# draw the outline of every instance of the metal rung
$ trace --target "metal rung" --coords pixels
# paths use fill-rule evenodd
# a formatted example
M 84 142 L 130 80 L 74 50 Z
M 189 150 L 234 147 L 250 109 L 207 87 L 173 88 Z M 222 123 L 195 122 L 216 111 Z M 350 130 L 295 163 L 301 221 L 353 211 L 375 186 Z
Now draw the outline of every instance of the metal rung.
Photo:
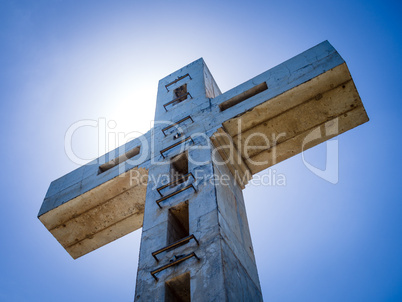
M 177 241 L 171 244 L 152 253 L 152 256 L 157 260 L 155 261 L 159 261 L 159 259 L 155 256 L 163 252 L 177 247 L 187 243 L 192 239 L 194 239 L 196 242 L 198 246 L 199 244 L 199 243 L 195 236 L 192 234 Z
M 157 282 L 158 280 L 158 278 L 154 275 L 170 267 L 178 264 L 192 257 L 198 258 L 196 259 L 199 260 L 201 259 L 193 252 L 185 256 L 179 257 L 175 261 L 160 267 L 155 270 L 150 272 L 153 277 L 154 277 Z
M 194 120 L 191 117 L 190 115 L 186 117 L 166 127 L 161 130 L 165 136 L 167 136 L 165 132 L 166 131 L 171 128 L 183 122 L 188 119 L 190 119 L 194 124 Z
M 160 191 L 168 187 L 168 186 L 172 186 L 177 184 L 180 183 L 184 182 L 188 180 L 191 175 L 195 181 L 195 178 L 191 172 L 189 173 L 188 173 L 183 176 L 182 176 L 176 180 L 171 182 L 156 189 L 162 198 L 163 196 Z
M 165 110 L 167 111 L 165 112 L 169 111 L 166 109 L 167 106 L 176 102 L 179 101 L 180 102 L 179 100 L 185 96 L 186 96 L 186 99 L 188 94 L 192 100 L 192 98 L 193 98 L 189 92 L 187 92 L 187 93 L 180 96 L 167 103 L 163 105 Z
M 182 79 L 188 76 L 190 79 L 191 81 L 192 79 L 191 77 L 188 73 L 183 76 L 179 77 L 175 80 L 166 85 L 165 86 L 165 87 L 169 93 L 169 89 L 167 87 L 176 83 Z
M 160 203 L 161 202 L 180 193 L 190 188 L 193 188 L 194 192 L 197 192 L 194 186 L 192 185 L 194 184 L 191 184 L 177 191 L 163 197 L 157 200 L 156 201 L 157 205 L 161 208 Z
M 191 136 L 186 138 L 185 139 L 178 142 L 160 151 L 160 153 L 164 159 L 166 157 L 162 154 L 165 152 L 185 142 L 189 140 L 191 140 L 194 144 L 193 138 L 192 140 Z

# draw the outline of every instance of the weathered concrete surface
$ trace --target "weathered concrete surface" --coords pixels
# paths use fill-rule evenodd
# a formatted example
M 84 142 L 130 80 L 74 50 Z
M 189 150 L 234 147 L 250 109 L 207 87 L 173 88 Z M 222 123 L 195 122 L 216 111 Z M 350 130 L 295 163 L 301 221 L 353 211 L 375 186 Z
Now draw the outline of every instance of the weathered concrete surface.
M 125 173 L 108 181 L 93 189 L 47 212 L 39 217 L 42 222 L 59 242 L 69 253 L 75 259 L 137 229 L 142 226 L 145 201 L 146 183 L 132 181 L 129 171 Z M 140 178 L 146 180 L 147 176 L 147 170 L 143 168 L 133 169 L 144 177 Z
M 210 96 L 220 93 L 204 62 L 198 60 L 160 81 L 159 85 L 156 115 L 156 121 L 170 120 L 174 122 L 190 114 L 195 122 L 176 129 L 185 137 L 192 137 L 194 141 L 166 152 L 166 158 L 158 157 L 158 164 L 152 165 L 149 170 L 149 178 L 144 215 L 143 232 L 141 242 L 135 299 L 137 301 L 163 300 L 164 295 L 170 292 L 165 290 L 166 286 L 174 284 L 172 280 L 189 273 L 191 299 L 197 301 L 227 301 L 230 292 L 246 298 L 246 301 L 261 301 L 262 297 L 243 200 L 242 191 L 217 150 L 211 148 L 206 126 L 211 116 Z M 195 184 L 196 192 L 190 189 L 173 196 L 162 203 L 160 209 L 155 201 L 161 198 L 155 188 L 160 187 L 164 183 L 156 176 L 169 175 L 169 160 L 184 150 L 188 153 L 188 172 L 192 173 L 195 179 L 168 189 L 166 194 L 178 191 L 189 183 Z M 189 232 L 197 238 L 199 245 L 193 240 L 183 245 L 160 254 L 157 262 L 152 256 L 152 252 L 169 245 L 169 210 L 176 207 L 184 202 L 188 204 Z M 162 106 L 172 99 L 170 91 L 185 83 L 193 98 L 182 102 L 165 111 Z M 157 268 L 170 263 L 174 256 L 186 255 L 195 252 L 199 260 L 193 257 L 179 264 L 157 273 L 157 282 L 149 273 Z M 165 137 L 161 131 L 155 130 L 155 150 L 161 150 L 175 143 L 173 136 L 174 132 Z M 173 80 L 188 72 L 192 78 L 187 77 L 166 90 L 164 86 Z M 223 175 L 226 180 L 221 183 Z M 243 163 L 242 168 L 248 170 Z
M 233 141 L 232 137 L 221 128 L 219 128 L 216 133 L 211 136 L 211 140 L 220 156 L 221 156 L 221 161 L 225 163 L 241 189 L 244 189 L 245 186 L 251 178 L 252 173 L 246 164 L 241 154 L 238 150 Z
M 239 150 L 241 155 L 240 163 L 245 162 L 253 174 L 261 171 L 275 164 L 368 121 L 368 118 L 345 63 L 344 63 L 278 96 L 268 100 L 248 111 L 223 123 L 223 127 L 230 136 L 235 146 L 234 150 Z M 214 145 L 221 148 L 228 145 L 224 142 L 212 139 Z M 310 135 L 321 128 L 325 128 L 321 135 Z M 222 130 L 218 129 L 213 138 L 219 134 L 222 134 Z
M 262 296 L 242 192 L 252 175 L 260 171 L 367 121 L 367 116 L 345 62 L 331 45 L 326 41 L 222 94 L 203 60 L 197 60 L 159 81 L 154 127 L 150 132 L 128 143 L 124 147 L 109 153 L 55 181 L 50 186 L 38 217 L 74 259 L 143 226 L 135 297 L 136 301 L 161 301 L 178 294 L 196 301 L 262 301 Z M 165 188 L 161 196 L 156 189 L 172 181 L 171 158 L 183 152 L 187 152 L 189 172 L 193 174 L 187 181 Z M 172 238 L 180 237 L 179 233 L 194 235 L 198 241 L 192 240 L 158 254 L 158 261 L 151 254 L 171 244 Z M 150 272 L 192 253 L 198 255 L 157 273 L 157 281 Z M 176 98 L 174 91 L 188 91 L 192 96 L 179 96 L 181 102 L 164 106 Z M 168 213 L 182 204 L 183 213 L 173 222 Z M 163 133 L 162 129 L 189 116 L 186 120 Z M 121 162 L 124 154 L 136 154 L 132 159 Z M 157 204 L 157 200 L 176 192 L 172 196 Z M 174 148 L 169 147 L 184 139 L 188 139 Z M 182 191 L 190 183 L 195 188 Z
M 238 295 L 247 299 L 244 301 L 262 301 L 260 287 L 245 210 L 242 191 L 225 165 L 217 166 L 212 163 L 212 150 L 193 147 L 188 150 L 189 156 L 199 161 L 209 158 L 209 162 L 203 165 L 190 165 L 189 170 L 197 176 L 197 193 L 191 192 L 174 196 L 165 202 L 161 210 L 154 201 L 159 197 L 155 190 L 147 190 L 147 199 L 153 202 L 146 203 L 139 261 L 135 301 L 163 300 L 165 292 L 165 283 L 176 277 L 186 273 L 190 273 L 190 288 L 192 300 L 197 301 L 225 301 L 231 295 Z M 193 239 L 187 244 L 158 255 L 159 261 L 154 260 L 151 253 L 167 245 L 168 210 L 183 202 L 187 202 L 189 207 L 189 233 L 194 234 L 199 242 L 199 246 Z M 176 266 L 167 269 L 157 274 L 158 282 L 151 276 L 150 272 L 158 267 L 167 264 L 174 256 L 185 255 L 195 251 L 200 260 L 192 258 Z M 158 166 L 155 171 L 151 168 L 150 173 L 164 173 L 165 166 Z M 222 185 L 220 179 L 224 175 L 228 178 Z M 214 179 L 214 174 L 218 179 Z
M 126 144 L 113 150 L 81 167 L 52 182 L 50 185 L 43 202 L 38 215 L 39 217 L 49 211 L 54 209 L 63 204 L 93 189 L 134 168 L 143 168 L 148 169 L 150 164 L 151 154 L 150 150 L 151 140 L 151 132 L 147 132 L 146 134 L 134 139 Z M 120 164 L 105 172 L 100 173 L 99 167 L 113 159 L 120 156 L 141 145 L 140 154 Z
M 219 181 L 215 182 L 216 196 L 218 208 L 218 218 L 220 229 L 220 234 L 222 238 L 221 245 L 223 256 L 223 266 L 224 272 L 225 288 L 228 300 L 231 301 L 233 297 L 237 297 L 242 301 L 262 301 L 262 296 L 250 233 L 247 218 L 242 191 L 234 177 L 225 164 L 218 164 L 223 159 L 219 157 L 219 153 L 214 154 L 218 158 L 214 160 L 214 173 Z M 227 181 L 222 180 L 227 179 Z

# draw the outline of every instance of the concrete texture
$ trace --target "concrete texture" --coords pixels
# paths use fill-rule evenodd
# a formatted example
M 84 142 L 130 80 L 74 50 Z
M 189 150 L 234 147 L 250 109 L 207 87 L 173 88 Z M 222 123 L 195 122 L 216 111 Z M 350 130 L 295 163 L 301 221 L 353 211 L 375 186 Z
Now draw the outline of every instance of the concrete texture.
M 131 181 L 130 172 L 126 172 L 116 177 L 78 196 L 48 212 L 38 217 L 41 221 L 68 252 L 75 259 L 110 242 L 127 234 L 141 227 L 143 218 L 146 189 L 146 183 L 136 182 Z M 147 170 L 143 168 L 138 169 L 134 169 L 146 179 L 147 174 Z
M 345 63 L 344 63 L 300 85 L 253 108 L 242 115 L 228 120 L 223 123 L 223 127 L 232 138 L 237 150 L 239 150 L 247 165 L 254 174 L 335 136 L 368 121 L 367 115 L 349 72 Z M 306 140 L 307 135 L 326 124 L 330 123 L 337 128 L 329 131 L 321 137 L 313 140 Z M 268 145 L 263 138 L 269 138 Z M 251 148 L 258 146 L 266 148 Z M 249 150 L 244 149 L 246 144 Z M 254 164 L 268 162 L 265 164 Z
M 337 135 L 369 121 L 345 62 L 331 45 L 326 41 L 222 94 L 204 61 L 199 59 L 159 81 L 154 127 L 150 132 L 53 182 L 50 186 L 39 214 L 39 218 L 74 259 L 143 226 L 135 297 L 135 301 L 172 301 L 176 299 L 202 301 L 263 301 L 242 192 L 252 175 Z M 151 253 L 169 246 L 173 240 L 193 234 L 197 240 L 186 241 L 159 254 L 157 261 Z M 181 177 L 171 173 L 175 170 L 193 173 L 193 177 L 166 187 L 160 193 L 155 189 Z M 188 168 L 179 168 L 170 162 L 172 158 L 184 152 L 188 159 Z M 197 255 L 175 265 L 170 264 L 191 252 Z M 187 117 L 191 117 L 167 130 L 162 132 L 164 128 Z M 155 274 L 156 280 L 150 273 L 166 265 L 171 266 Z M 178 96 L 177 91 L 190 92 L 185 96 Z M 129 154 L 136 155 L 125 161 Z M 190 183 L 194 187 L 184 190 Z M 168 198 L 156 204 L 164 196 Z

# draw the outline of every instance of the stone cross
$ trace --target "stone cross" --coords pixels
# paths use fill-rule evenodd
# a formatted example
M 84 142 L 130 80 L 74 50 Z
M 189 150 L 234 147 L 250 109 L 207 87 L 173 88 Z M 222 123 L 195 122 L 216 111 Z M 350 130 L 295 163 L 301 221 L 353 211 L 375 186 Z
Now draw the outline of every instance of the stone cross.
M 52 182 L 46 195 L 38 216 L 40 220 L 71 256 L 75 259 L 142 227 L 142 234 L 135 295 L 135 301 L 262 301 L 261 289 L 248 225 L 242 190 L 254 174 L 369 120 L 345 62 L 330 43 L 326 41 L 222 94 L 204 61 L 200 59 L 171 74 L 159 81 L 154 127 L 147 133 Z

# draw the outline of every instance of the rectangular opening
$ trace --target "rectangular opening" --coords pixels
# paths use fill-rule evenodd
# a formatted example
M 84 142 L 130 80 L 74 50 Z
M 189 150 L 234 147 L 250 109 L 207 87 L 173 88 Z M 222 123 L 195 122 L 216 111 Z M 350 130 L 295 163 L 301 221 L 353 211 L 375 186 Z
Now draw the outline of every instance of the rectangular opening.
M 140 153 L 140 146 L 138 146 L 128 151 L 122 155 L 118 157 L 113 159 L 106 163 L 99 166 L 99 174 L 104 172 L 131 158 L 132 158 Z
M 190 273 L 188 272 L 186 273 L 181 275 L 175 278 L 173 278 L 165 282 L 165 302 L 190 302 L 191 300 L 190 281 Z
M 171 105 L 173 106 L 187 99 L 187 98 L 189 95 L 191 99 L 193 98 L 189 92 L 187 92 L 187 84 L 185 84 L 173 90 L 173 100 L 163 105 L 163 106 L 167 113 L 167 106 Z
M 188 174 L 188 159 L 187 152 L 183 152 L 183 153 L 177 155 L 171 158 L 170 165 L 170 178 L 171 182 L 173 182 L 181 178 L 185 175 Z M 184 180 L 183 178 L 180 182 L 180 179 L 175 185 L 182 183 Z
M 185 84 L 173 90 L 173 99 L 176 101 L 171 105 L 175 105 L 187 99 L 187 84 Z
M 176 206 L 169 209 L 168 214 L 168 219 L 167 242 L 167 246 L 185 237 L 189 236 L 189 218 L 188 205 L 188 201 L 185 201 Z
M 221 111 L 227 110 L 228 109 L 252 97 L 268 89 L 266 82 L 257 85 L 248 90 L 241 93 L 224 102 L 219 105 Z

